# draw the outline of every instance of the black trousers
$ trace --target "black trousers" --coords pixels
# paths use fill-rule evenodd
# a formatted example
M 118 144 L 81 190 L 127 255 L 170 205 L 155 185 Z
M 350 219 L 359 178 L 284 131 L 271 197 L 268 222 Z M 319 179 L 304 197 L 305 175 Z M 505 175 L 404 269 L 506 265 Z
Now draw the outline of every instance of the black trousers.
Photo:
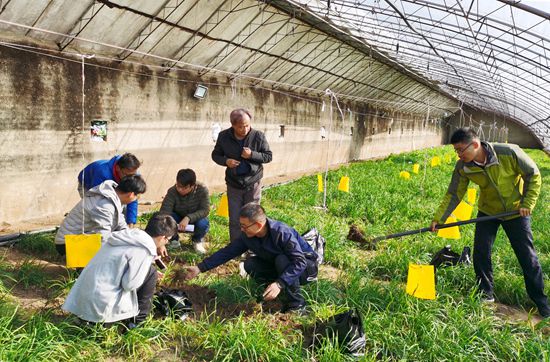
M 157 280 L 157 272 L 155 267 L 151 265 L 143 284 L 137 290 L 138 303 L 139 307 L 139 311 L 138 315 L 134 319 L 134 323 L 139 323 L 145 320 L 150 312 L 152 307 L 152 301 L 155 291 Z
M 492 249 L 499 226 L 502 226 L 508 238 L 522 269 L 527 292 L 530 297 L 537 306 L 541 315 L 546 316 L 550 316 L 550 308 L 548 304 L 547 296 L 544 293 L 544 286 L 542 269 L 535 251 L 533 244 L 533 239 L 530 222 L 530 217 L 519 217 L 507 221 L 499 220 L 491 220 L 477 223 L 475 231 L 473 259 L 474 268 L 479 286 L 482 292 L 491 297 L 493 296 L 493 274 L 491 258 Z M 477 217 L 486 216 L 486 214 L 479 212 Z
M 250 257 L 244 261 L 244 270 L 254 279 L 260 283 L 270 283 L 275 281 L 283 272 L 288 266 L 290 262 L 286 255 L 282 254 L 277 256 L 273 262 L 257 257 Z M 307 266 L 303 273 L 295 283 L 291 285 L 285 285 L 283 291 L 287 299 L 286 308 L 294 308 L 303 306 L 306 304 L 301 292 L 301 285 L 308 283 L 311 279 L 317 276 L 317 265 L 316 261 L 306 258 Z

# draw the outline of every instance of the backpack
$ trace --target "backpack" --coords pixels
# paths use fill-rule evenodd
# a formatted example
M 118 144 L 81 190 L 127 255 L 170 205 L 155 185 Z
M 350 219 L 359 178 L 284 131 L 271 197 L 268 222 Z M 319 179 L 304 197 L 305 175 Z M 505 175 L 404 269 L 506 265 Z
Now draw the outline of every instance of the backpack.
M 155 293 L 155 296 L 153 304 L 156 311 L 166 317 L 171 315 L 183 321 L 187 318 L 189 313 L 193 311 L 191 303 L 185 291 L 176 289 L 166 289 L 162 288 L 159 292 Z
M 324 259 L 324 250 L 326 241 L 318 232 L 316 228 L 312 228 L 312 229 L 302 235 L 302 237 L 306 242 L 306 243 L 310 245 L 317 255 L 317 262 L 319 265 L 323 263 Z
M 434 254 L 430 263 L 434 268 L 450 266 L 455 265 L 462 263 L 467 265 L 471 264 L 470 255 L 470 248 L 466 246 L 463 250 L 461 255 L 451 250 L 451 245 L 447 245 Z
M 360 312 L 356 308 L 336 315 L 331 318 L 326 323 L 322 323 L 320 327 L 320 334 L 313 337 L 318 341 L 322 338 L 327 338 L 338 341 L 338 345 L 342 347 L 345 352 L 357 357 L 365 355 L 366 341 L 362 319 Z

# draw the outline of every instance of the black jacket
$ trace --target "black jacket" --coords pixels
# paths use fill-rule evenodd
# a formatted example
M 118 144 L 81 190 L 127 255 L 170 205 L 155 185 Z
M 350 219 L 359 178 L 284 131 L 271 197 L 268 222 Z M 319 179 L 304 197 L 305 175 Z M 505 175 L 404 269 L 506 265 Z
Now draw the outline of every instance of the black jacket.
M 263 163 L 269 163 L 272 159 L 272 153 L 264 134 L 259 130 L 251 129 L 244 140 L 244 147 L 249 147 L 252 151 L 251 159 L 244 159 L 241 157 L 242 149 L 238 141 L 235 137 L 231 127 L 220 132 L 212 154 L 213 161 L 222 166 L 226 166 L 226 159 L 234 159 L 239 161 L 248 163 L 250 167 L 249 173 L 242 175 L 236 175 L 236 168 L 226 168 L 225 177 L 226 184 L 235 188 L 246 189 L 263 178 Z

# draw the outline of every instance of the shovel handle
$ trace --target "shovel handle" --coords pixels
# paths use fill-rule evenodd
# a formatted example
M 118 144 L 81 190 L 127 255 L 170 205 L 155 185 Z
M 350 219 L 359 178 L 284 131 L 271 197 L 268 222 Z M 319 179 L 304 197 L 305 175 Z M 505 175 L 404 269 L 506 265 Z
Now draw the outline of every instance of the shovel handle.
M 519 214 L 519 210 L 515 210 L 499 214 L 483 216 L 473 219 L 455 222 L 436 226 L 436 230 L 457 226 L 474 223 L 502 218 Z M 417 234 L 425 232 L 431 231 L 431 227 L 427 227 L 419 229 L 406 231 L 402 232 L 379 237 L 373 239 L 373 242 L 400 237 L 403 236 Z

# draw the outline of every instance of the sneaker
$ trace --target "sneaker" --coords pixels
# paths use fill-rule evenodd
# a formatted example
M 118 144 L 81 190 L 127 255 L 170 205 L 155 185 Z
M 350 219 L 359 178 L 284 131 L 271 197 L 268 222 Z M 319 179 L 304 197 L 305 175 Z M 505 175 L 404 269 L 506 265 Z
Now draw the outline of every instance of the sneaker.
M 286 306 L 281 309 L 282 314 L 283 313 L 289 313 L 300 316 L 305 316 L 308 314 L 307 310 L 306 305 L 303 305 L 299 306 L 290 307 Z
M 248 273 L 246 271 L 244 267 L 244 262 L 240 262 L 239 265 L 239 273 L 242 278 L 246 278 L 248 277 Z
M 206 248 L 205 247 L 205 243 L 202 241 L 194 243 L 193 242 L 194 249 L 197 253 L 202 254 L 206 254 L 207 252 Z
M 481 302 L 484 303 L 493 303 L 495 302 L 495 298 L 491 296 L 483 295 L 481 299 Z

